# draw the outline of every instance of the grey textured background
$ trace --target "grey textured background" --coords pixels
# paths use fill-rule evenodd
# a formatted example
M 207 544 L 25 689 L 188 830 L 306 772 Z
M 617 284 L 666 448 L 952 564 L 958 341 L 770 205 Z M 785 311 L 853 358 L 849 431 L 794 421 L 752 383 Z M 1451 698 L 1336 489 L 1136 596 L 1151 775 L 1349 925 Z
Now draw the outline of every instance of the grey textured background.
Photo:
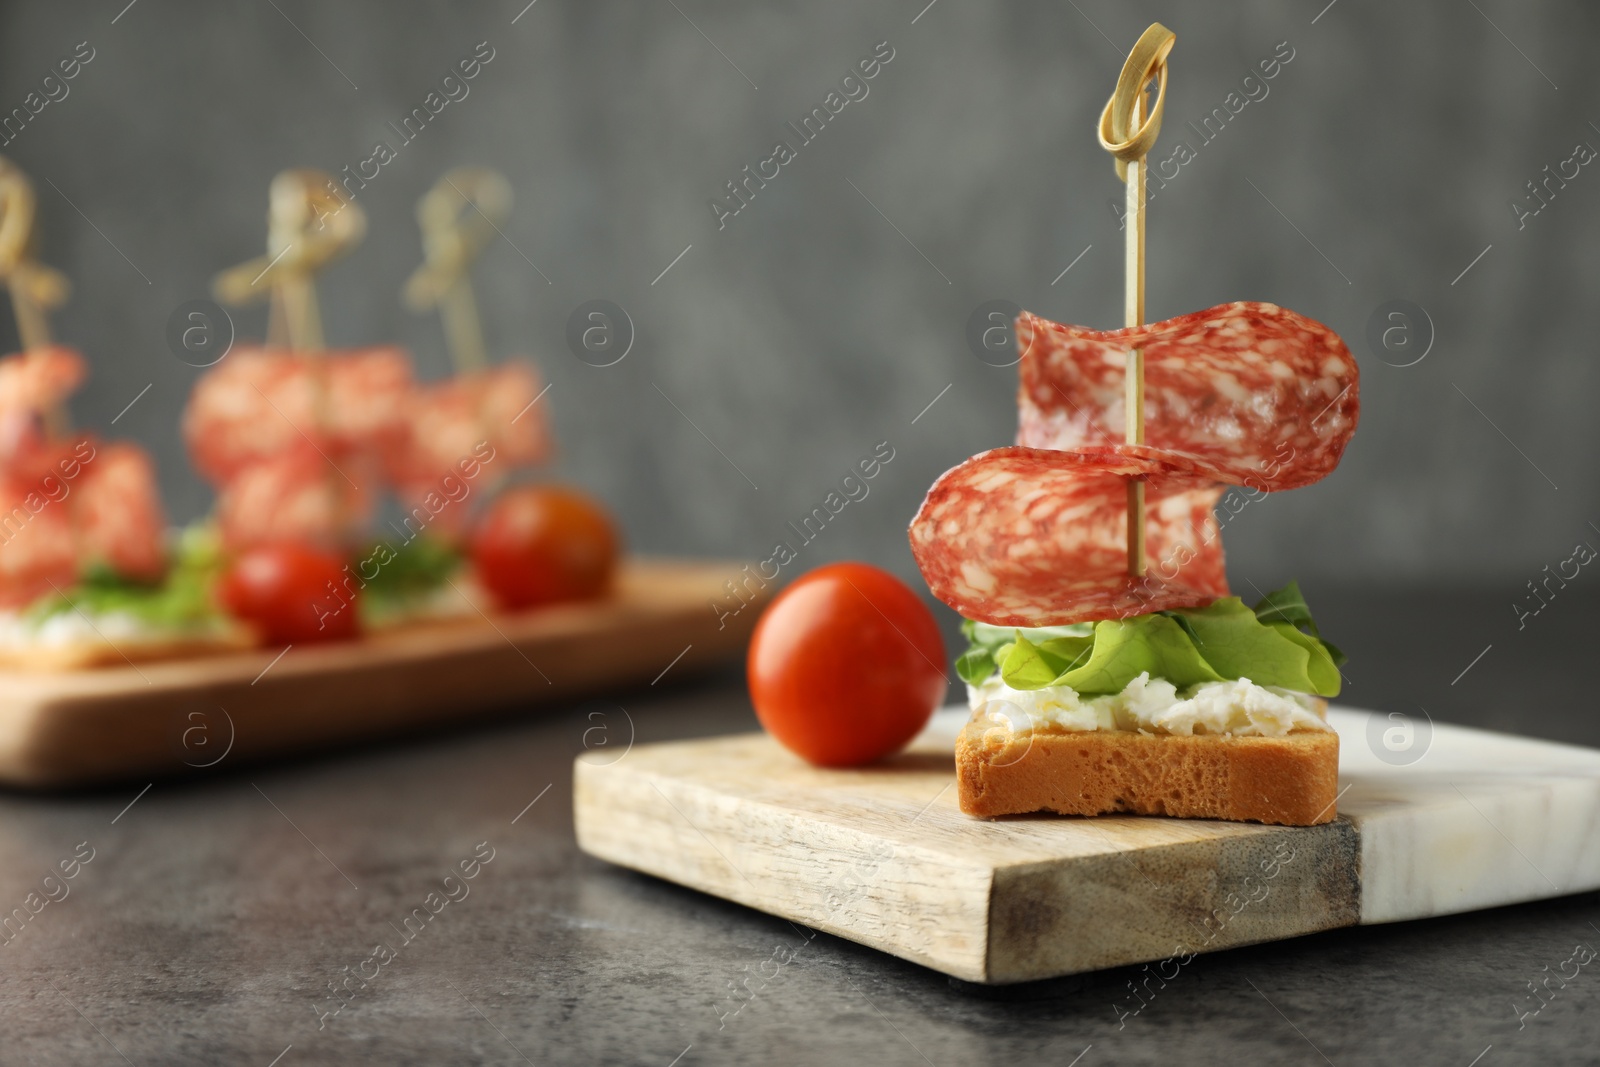
M 1013 435 L 1015 369 L 985 366 L 966 349 L 962 327 L 978 302 L 999 296 L 1060 319 L 1110 327 L 1120 321 L 1121 238 L 1109 204 L 1119 187 L 1092 130 L 1127 48 L 1153 18 L 1178 33 L 1161 155 L 1186 138 L 1199 154 L 1150 205 L 1149 311 L 1153 319 L 1235 299 L 1271 299 L 1335 326 L 1362 360 L 1363 424 L 1340 470 L 1323 484 L 1253 504 L 1227 525 L 1235 581 L 1491 582 L 1512 597 L 1600 521 L 1594 465 L 1600 380 L 1591 325 L 1600 179 L 1590 165 L 1520 232 L 1507 201 L 1581 139 L 1600 146 L 1591 46 L 1600 15 L 1576 4 L 1440 3 L 1006 3 L 965 0 L 775 4 L 538 1 L 459 4 L 137 1 L 36 2 L 0 11 L 0 105 L 9 110 L 81 39 L 97 56 L 5 152 L 37 180 L 44 256 L 78 283 L 55 328 L 92 357 L 96 377 L 74 404 L 80 422 L 102 428 L 149 382 L 153 387 L 115 426 L 157 450 L 174 518 L 191 519 L 210 503 L 183 456 L 175 420 L 197 373 L 167 352 L 163 324 L 178 303 L 207 294 L 210 275 L 263 247 L 266 184 L 281 167 L 354 165 L 480 40 L 497 50 L 465 100 L 452 104 L 360 194 L 372 232 L 322 283 L 328 336 L 335 345 L 393 339 L 412 347 L 427 375 L 445 370 L 439 324 L 403 311 L 397 292 L 420 255 L 412 205 L 448 166 L 475 162 L 504 170 L 519 199 L 507 236 L 485 254 L 479 292 L 492 353 L 531 352 L 554 384 L 547 397 L 565 453 L 554 475 L 589 485 L 619 512 L 632 545 L 645 550 L 759 557 L 880 439 L 897 452 L 870 492 L 803 551 L 794 571 L 838 557 L 866 558 L 914 575 L 902 530 L 938 472 Z M 885 39 L 896 53 L 869 89 L 720 233 L 706 202 Z M 568 313 L 597 296 L 628 308 L 639 334 L 628 358 L 604 370 L 578 362 L 563 342 Z M 1425 306 L 1438 333 L 1427 359 L 1403 369 L 1381 362 L 1363 339 L 1372 309 L 1396 297 Z M 1187 131 L 1283 40 L 1295 58 L 1209 145 Z M 236 314 L 241 334 L 259 336 L 265 316 L 258 308 Z

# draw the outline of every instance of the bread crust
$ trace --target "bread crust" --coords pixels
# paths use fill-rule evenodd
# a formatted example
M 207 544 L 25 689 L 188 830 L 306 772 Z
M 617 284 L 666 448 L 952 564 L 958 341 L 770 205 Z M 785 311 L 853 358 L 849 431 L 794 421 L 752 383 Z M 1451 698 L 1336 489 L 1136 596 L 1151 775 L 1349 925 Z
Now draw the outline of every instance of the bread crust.
M 1331 731 L 1296 731 L 1282 737 L 1215 735 L 1173 736 L 1130 731 L 1046 732 L 1015 733 L 1006 725 L 978 715 L 965 726 L 956 743 L 959 806 L 966 814 L 983 817 L 1040 812 L 1090 816 L 1115 812 L 1291 825 L 1317 825 L 1336 817 L 1339 736 Z

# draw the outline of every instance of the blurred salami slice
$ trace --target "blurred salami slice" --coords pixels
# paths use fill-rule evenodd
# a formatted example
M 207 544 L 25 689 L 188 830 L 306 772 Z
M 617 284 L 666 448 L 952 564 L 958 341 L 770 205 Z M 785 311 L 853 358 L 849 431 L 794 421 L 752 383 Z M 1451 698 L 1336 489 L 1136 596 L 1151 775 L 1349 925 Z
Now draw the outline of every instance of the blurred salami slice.
M 165 564 L 165 523 L 153 464 L 144 449 L 127 442 L 102 443 L 87 435 L 51 436 L 48 417 L 82 381 L 87 371 L 82 356 L 62 346 L 50 346 L 0 359 L 0 607 L 19 607 L 51 591 L 71 587 L 90 564 L 105 565 L 124 575 L 144 579 L 158 577 Z
M 1210 469 L 1218 481 L 1269 491 L 1297 488 L 1318 481 L 1333 470 L 1356 427 L 1359 411 L 1358 366 L 1335 331 L 1293 312 L 1268 303 L 1236 302 L 1141 327 L 1104 332 L 1058 324 L 1024 312 L 1017 321 L 1017 345 L 1021 352 L 1018 444 L 1035 448 L 1070 449 L 1105 445 L 1123 440 L 1125 352 L 1136 345 L 1144 350 L 1146 443 L 1176 458 L 1193 458 Z
M 255 348 L 234 351 L 219 367 L 199 378 L 183 417 L 183 432 L 197 467 L 216 484 L 225 484 L 245 469 L 310 442 L 326 453 L 357 454 L 377 461 L 404 443 L 412 384 L 410 361 L 398 348 L 376 347 L 312 355 Z
M 369 483 L 370 470 L 358 465 L 359 457 L 343 456 L 337 461 L 305 445 L 243 468 L 232 476 L 218 497 L 217 516 L 224 543 L 232 550 L 278 542 L 308 543 L 333 548 L 346 545 L 353 531 L 362 528 L 372 513 L 372 495 L 359 487 Z
M 159 578 L 166 563 L 164 535 L 166 525 L 154 466 L 148 454 L 139 446 L 125 442 L 101 443 L 90 461 L 84 463 L 75 494 L 67 500 L 73 508 L 82 562 L 100 562 L 127 576 L 148 579 Z
M 981 453 L 946 473 L 935 483 L 909 529 L 912 552 L 934 595 L 965 617 L 992 624 L 1028 627 L 1131 616 L 1159 610 L 1200 606 L 1228 593 L 1221 541 L 1213 510 L 1221 491 L 1213 472 L 1193 460 L 1163 456 L 1150 447 L 1114 446 L 1068 451 L 1012 446 Z M 1126 574 L 1126 483 L 1132 476 L 1146 479 L 1148 574 L 1134 579 Z
M 0 464 L 10 474 L 47 472 L 55 457 L 46 427 L 48 413 L 62 404 L 86 377 L 86 366 L 81 355 L 63 346 L 50 346 L 0 358 Z
M 50 483 L 55 496 L 48 495 L 39 478 L 22 477 L 0 469 L 0 609 L 20 608 L 55 589 L 67 589 L 77 580 L 78 554 L 69 508 L 61 500 L 60 480 Z
M 55 345 L 0 357 L 0 412 L 22 411 L 41 412 L 63 401 L 80 386 L 86 375 L 86 366 L 82 356 L 65 346 Z
M 436 489 L 443 476 L 459 475 L 462 462 L 488 458 L 490 480 L 498 480 L 516 468 L 546 461 L 553 450 L 544 406 L 535 404 L 541 393 L 540 379 L 530 362 L 512 359 L 495 367 L 418 387 L 407 403 L 407 435 L 386 459 L 390 479 L 398 485 L 423 492 Z

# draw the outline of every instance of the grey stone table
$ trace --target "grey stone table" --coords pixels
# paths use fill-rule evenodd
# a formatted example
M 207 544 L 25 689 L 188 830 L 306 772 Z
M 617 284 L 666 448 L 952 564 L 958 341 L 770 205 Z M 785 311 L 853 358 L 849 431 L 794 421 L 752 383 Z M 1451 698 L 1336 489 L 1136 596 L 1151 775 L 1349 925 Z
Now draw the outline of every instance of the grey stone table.
M 1535 1002 L 1527 984 L 1557 972 L 1579 942 L 1600 948 L 1600 901 L 1592 894 L 1426 922 L 1344 931 L 1202 957 L 1120 1026 L 1113 1004 L 1129 998 L 1127 970 L 997 990 L 963 986 L 917 966 L 581 856 L 570 831 L 570 760 L 581 750 L 754 727 L 737 672 L 629 693 L 366 750 L 210 773 L 81 795 L 0 795 L 0 912 L 38 909 L 0 948 L 0 1064 L 571 1064 L 840 1063 L 964 1065 L 1034 1063 L 1415 1064 L 1594 1063 L 1600 1027 L 1600 973 L 1584 972 Z M 1590 670 L 1598 600 L 1572 589 L 1519 631 L 1508 595 L 1352 589 L 1318 597 L 1323 626 L 1352 652 L 1348 703 L 1600 745 Z

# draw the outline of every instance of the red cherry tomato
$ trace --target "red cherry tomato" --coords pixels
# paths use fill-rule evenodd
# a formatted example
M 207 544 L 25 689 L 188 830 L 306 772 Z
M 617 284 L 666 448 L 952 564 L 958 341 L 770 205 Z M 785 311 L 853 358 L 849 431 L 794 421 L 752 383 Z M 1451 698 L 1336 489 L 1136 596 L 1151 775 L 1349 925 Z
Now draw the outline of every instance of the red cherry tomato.
M 296 644 L 352 638 L 358 633 L 356 581 L 347 579 L 344 560 L 338 555 L 304 545 L 287 543 L 258 546 L 239 555 L 223 574 L 218 586 L 218 597 L 228 613 L 255 626 L 268 644 Z
M 474 533 L 471 550 L 480 578 L 502 607 L 513 610 L 557 602 L 590 599 L 600 596 L 609 588 L 618 556 L 618 539 L 610 519 L 600 506 L 576 490 L 557 486 L 530 486 L 507 490 L 491 506 Z
M 799 578 L 773 600 L 756 625 L 747 659 L 750 694 L 760 723 L 789 749 L 815 765 L 833 767 L 855 766 L 875 761 L 901 748 L 923 728 L 946 694 L 945 648 L 934 616 L 917 595 L 893 575 L 864 563 L 846 562 L 820 567 Z

